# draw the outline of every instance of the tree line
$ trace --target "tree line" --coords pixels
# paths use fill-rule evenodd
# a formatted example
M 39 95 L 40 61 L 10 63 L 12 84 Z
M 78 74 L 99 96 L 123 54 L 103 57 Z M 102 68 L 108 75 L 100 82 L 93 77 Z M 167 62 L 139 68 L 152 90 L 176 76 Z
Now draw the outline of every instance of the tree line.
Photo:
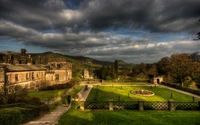
M 97 72 L 96 70 L 97 78 L 106 80 L 123 79 L 131 78 L 136 77 L 144 78 L 148 79 L 149 75 L 158 76 L 163 76 L 165 82 L 175 83 L 180 84 L 183 86 L 189 87 L 196 88 L 196 83 L 200 83 L 200 53 L 196 52 L 191 54 L 183 53 L 177 53 L 173 54 L 169 57 L 165 57 L 161 58 L 158 62 L 150 64 L 141 63 L 139 64 L 135 64 L 131 67 L 121 66 L 119 66 L 116 59 L 113 66 L 102 66 Z

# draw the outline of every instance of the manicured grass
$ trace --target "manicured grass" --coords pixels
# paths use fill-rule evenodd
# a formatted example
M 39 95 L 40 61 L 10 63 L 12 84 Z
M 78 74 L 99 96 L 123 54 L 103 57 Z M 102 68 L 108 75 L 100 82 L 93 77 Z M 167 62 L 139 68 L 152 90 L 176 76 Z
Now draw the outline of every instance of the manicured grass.
M 98 88 L 98 93 L 97 100 L 100 101 L 107 101 L 111 99 L 113 99 L 117 102 L 120 98 L 121 101 L 136 101 L 140 100 L 151 101 L 169 101 L 167 100 L 171 99 L 171 92 L 172 94 L 173 100 L 177 101 L 178 102 L 189 102 L 193 101 L 193 98 L 191 96 L 187 95 L 162 87 L 158 86 L 155 88 L 156 87 L 146 86 L 98 86 L 94 86 L 87 99 L 88 100 L 93 100 L 96 95 L 95 94 Z M 156 94 L 153 96 L 144 96 L 132 94 L 129 92 L 132 90 L 141 90 L 143 89 L 152 91 Z M 200 99 L 195 98 L 195 101 L 200 101 Z
M 111 111 L 113 112 L 107 111 L 79 111 L 81 110 L 72 109 L 63 115 L 59 121 L 58 125 L 199 125 L 200 123 L 200 119 L 199 121 L 200 116 L 200 112 L 198 111 L 174 111 L 172 112 L 168 111 L 154 111 L 156 110 L 150 111 L 139 111 L 133 110 L 127 111 L 129 110 L 117 111 Z
M 66 90 L 67 89 L 64 89 L 60 90 L 56 90 L 42 91 L 33 91 L 28 93 L 29 96 L 34 97 L 40 98 L 41 100 L 45 100 L 46 99 L 50 100 L 54 98 L 63 94 Z

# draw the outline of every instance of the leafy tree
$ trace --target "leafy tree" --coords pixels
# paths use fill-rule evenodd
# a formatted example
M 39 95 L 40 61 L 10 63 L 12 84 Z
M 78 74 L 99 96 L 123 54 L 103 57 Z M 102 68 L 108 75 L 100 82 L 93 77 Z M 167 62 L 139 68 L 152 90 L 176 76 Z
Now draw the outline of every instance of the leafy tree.
M 184 79 L 186 76 L 190 76 L 190 65 L 191 61 L 188 54 L 182 53 L 184 54 L 175 54 L 171 55 L 171 63 L 169 68 L 171 73 L 172 77 L 175 78 L 176 81 L 174 82 L 182 83 Z
M 190 55 L 191 61 L 196 62 L 200 62 L 200 56 L 199 52 L 194 52 L 196 53 L 193 53 Z

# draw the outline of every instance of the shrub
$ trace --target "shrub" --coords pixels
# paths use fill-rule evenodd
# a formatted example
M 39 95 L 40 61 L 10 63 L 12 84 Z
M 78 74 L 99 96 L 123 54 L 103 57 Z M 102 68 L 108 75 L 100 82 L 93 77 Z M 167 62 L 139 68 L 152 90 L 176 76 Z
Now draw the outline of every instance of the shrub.
M 6 109 L 1 109 L 0 112 L 0 125 L 18 125 L 22 122 L 23 118 L 22 115 L 19 110 L 15 109 L 11 109 L 5 108 Z
M 25 107 L 31 109 L 31 112 L 35 117 L 40 116 L 50 111 L 49 106 L 45 104 L 41 105 L 28 105 Z
M 17 108 L 21 113 L 22 118 L 23 118 L 22 122 L 24 123 L 29 121 L 37 117 L 37 115 L 36 117 L 34 113 L 32 113 L 32 110 L 27 108 Z

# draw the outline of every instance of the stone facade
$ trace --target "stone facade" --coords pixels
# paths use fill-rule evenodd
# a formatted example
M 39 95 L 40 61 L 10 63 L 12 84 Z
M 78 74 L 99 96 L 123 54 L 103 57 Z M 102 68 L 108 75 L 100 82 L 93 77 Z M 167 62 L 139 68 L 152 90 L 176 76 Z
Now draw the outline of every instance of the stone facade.
M 2 88 L 2 86 L 6 86 L 8 88 L 8 92 L 12 92 L 15 86 L 18 85 L 29 90 L 37 90 L 42 87 L 49 86 L 57 84 L 63 84 L 69 82 L 72 78 L 72 65 L 69 61 L 61 59 L 51 59 L 47 65 L 40 65 L 42 64 L 33 65 L 31 56 L 26 56 L 25 54 L 25 50 L 21 51 L 23 52 L 21 56 L 22 58 L 19 60 L 20 64 L 18 63 L 12 63 L 8 57 L 7 59 L 7 63 L 0 63 L 0 88 Z M 14 59 L 12 58 L 11 58 L 12 61 Z

